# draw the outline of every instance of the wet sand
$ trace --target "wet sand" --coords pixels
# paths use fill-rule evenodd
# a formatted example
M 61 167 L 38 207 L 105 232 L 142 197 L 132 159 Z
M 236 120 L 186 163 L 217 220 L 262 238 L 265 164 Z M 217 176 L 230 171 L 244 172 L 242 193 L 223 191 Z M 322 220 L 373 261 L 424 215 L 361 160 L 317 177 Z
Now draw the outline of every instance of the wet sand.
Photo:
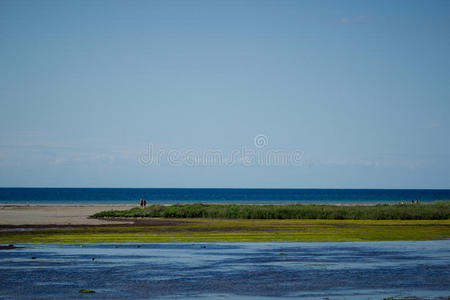
M 96 219 L 89 219 L 89 216 L 105 210 L 123 210 L 132 208 L 137 206 L 130 204 L 97 204 L 81 205 L 59 204 L 20 205 L 3 204 L 5 205 L 0 205 L 0 225 L 86 225 L 120 224 L 130 223 L 129 222 L 100 220 Z

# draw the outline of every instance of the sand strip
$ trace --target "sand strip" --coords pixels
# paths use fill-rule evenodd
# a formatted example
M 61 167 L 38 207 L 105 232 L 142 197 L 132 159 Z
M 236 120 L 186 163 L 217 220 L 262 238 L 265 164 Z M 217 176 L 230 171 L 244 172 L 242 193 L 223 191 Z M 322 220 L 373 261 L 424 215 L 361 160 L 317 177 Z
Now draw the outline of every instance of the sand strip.
M 137 205 L 123 204 L 88 204 L 84 205 L 56 204 L 17 205 L 5 204 L 0 206 L 0 225 L 91 225 L 114 224 L 125 224 L 130 222 L 104 221 L 106 220 L 89 219 L 88 217 L 98 212 L 106 210 L 123 210 L 135 207 Z

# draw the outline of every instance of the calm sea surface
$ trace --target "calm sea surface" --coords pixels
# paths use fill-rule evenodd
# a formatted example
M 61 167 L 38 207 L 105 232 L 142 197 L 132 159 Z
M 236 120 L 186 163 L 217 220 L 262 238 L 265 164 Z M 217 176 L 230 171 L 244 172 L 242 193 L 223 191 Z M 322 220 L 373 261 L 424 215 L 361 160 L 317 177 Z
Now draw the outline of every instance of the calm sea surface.
M 199 189 L 145 188 L 0 188 L 0 203 L 32 204 L 37 203 L 117 203 L 136 203 L 141 197 L 152 203 L 168 204 L 173 203 L 194 203 L 198 202 L 209 203 L 318 203 L 388 203 L 417 200 L 424 202 L 428 202 L 440 200 L 450 200 L 450 190 L 417 190 L 405 189 L 401 190 L 375 189 Z
M 281 297 L 285 299 L 325 299 L 381 299 L 389 297 L 419 297 L 427 299 L 446 299 L 450 294 L 450 241 L 396 242 L 304 243 L 279 243 L 133 244 L 23 244 L 21 248 L 10 250 L 0 250 L 0 299 L 180 299 L 273 299 Z M 77 292 L 81 289 L 91 289 L 97 293 L 84 295 Z

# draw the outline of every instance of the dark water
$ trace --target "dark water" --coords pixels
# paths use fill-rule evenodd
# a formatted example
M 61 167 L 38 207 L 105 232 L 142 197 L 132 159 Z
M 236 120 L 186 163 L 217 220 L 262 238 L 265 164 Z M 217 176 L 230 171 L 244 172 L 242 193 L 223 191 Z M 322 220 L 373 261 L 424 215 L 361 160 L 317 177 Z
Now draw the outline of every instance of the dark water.
M 439 200 L 450 200 L 450 190 L 394 190 L 372 189 L 194 189 L 124 188 L 0 188 L 0 203 L 122 203 L 137 203 L 138 199 L 142 197 L 151 203 L 193 203 L 197 202 L 212 203 L 301 203 L 384 203 L 417 200 L 424 202 L 429 202 Z
M 23 249 L 0 250 L 0 299 L 59 299 L 63 298 L 116 299 L 120 298 L 135 299 L 189 299 L 267 299 L 283 297 L 322 299 L 326 297 L 333 299 L 382 299 L 386 297 L 401 297 L 416 296 L 431 299 L 450 296 L 450 241 L 425 241 L 421 242 L 365 242 L 337 243 L 254 243 L 158 244 L 128 244 L 86 244 L 82 247 L 78 244 L 57 245 L 25 244 Z M 96 290 L 95 294 L 82 295 L 77 292 L 81 289 Z

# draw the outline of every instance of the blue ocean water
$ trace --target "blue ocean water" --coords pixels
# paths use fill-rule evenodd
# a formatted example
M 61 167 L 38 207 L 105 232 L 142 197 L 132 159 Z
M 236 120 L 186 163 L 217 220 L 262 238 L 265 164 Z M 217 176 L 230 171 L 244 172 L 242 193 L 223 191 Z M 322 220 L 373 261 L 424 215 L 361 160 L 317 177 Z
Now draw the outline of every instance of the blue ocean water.
M 410 202 L 415 199 L 424 202 L 429 202 L 441 200 L 450 200 L 450 190 L 388 189 L 225 189 L 219 188 L 215 189 L 207 188 L 197 189 L 175 188 L 0 188 L 0 203 L 16 204 L 61 203 L 69 204 L 86 203 L 137 203 L 140 198 L 144 198 L 150 203 L 170 204 L 177 203 L 267 203 L 275 204 L 292 203 L 394 203 L 403 201 Z

